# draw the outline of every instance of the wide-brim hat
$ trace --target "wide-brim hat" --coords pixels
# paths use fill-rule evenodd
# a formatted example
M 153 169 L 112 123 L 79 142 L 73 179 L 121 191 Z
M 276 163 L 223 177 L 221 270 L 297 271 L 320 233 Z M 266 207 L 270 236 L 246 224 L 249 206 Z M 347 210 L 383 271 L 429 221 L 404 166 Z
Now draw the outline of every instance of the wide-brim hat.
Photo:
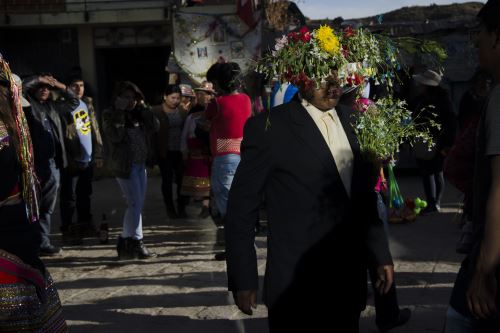
M 196 97 L 196 96 L 191 85 L 187 84 L 180 84 L 179 87 L 181 91 L 181 96 L 190 97 Z
M 194 88 L 195 91 L 202 91 L 207 93 L 214 94 L 217 92 L 214 90 L 213 83 L 208 81 L 203 81 L 200 86 L 201 87 Z
M 21 89 L 22 91 L 22 82 L 21 78 L 17 75 L 13 73 L 12 76 L 16 85 L 20 91 Z M 30 104 L 22 94 L 20 95 L 22 106 L 22 107 L 26 107 L 30 106 Z
M 432 86 L 434 87 L 439 86 L 442 80 L 442 76 L 434 71 L 430 70 L 426 70 L 426 71 L 420 74 L 413 75 L 413 79 L 417 82 L 423 85 L 428 86 Z

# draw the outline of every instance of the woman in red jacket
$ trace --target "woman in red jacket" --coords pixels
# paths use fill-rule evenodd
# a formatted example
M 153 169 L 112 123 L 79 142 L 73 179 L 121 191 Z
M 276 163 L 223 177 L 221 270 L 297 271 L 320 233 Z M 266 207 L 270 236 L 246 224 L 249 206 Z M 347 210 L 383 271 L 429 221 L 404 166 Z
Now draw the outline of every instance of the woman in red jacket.
M 228 196 L 232 181 L 240 160 L 240 147 L 243 136 L 243 129 L 247 120 L 251 115 L 251 101 L 248 95 L 239 92 L 241 84 L 240 78 L 241 74 L 241 70 L 238 64 L 234 63 L 224 63 L 222 64 L 217 64 L 217 70 L 215 84 L 216 89 L 219 94 L 212 103 L 208 105 L 206 112 L 206 118 L 211 122 L 210 139 L 210 143 L 213 159 L 211 181 L 212 189 L 216 206 L 223 219 L 226 213 Z M 222 256 L 217 259 L 224 259 Z

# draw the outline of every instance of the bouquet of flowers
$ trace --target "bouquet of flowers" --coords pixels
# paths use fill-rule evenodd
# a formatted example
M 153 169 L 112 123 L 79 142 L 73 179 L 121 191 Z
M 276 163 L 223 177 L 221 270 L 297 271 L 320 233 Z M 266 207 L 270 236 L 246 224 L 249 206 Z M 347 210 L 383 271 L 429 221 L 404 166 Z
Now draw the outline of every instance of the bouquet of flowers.
M 356 103 L 357 112 L 354 121 L 354 129 L 359 141 L 361 151 L 364 156 L 375 161 L 388 161 L 393 160 L 401 144 L 406 143 L 413 145 L 416 141 L 426 143 L 429 150 L 435 145 L 432 138 L 430 131 L 432 127 L 440 128 L 440 125 L 433 119 L 419 119 L 420 115 L 412 116 L 411 110 L 408 110 L 404 101 L 394 99 L 387 97 L 378 100 L 374 102 L 368 99 L 362 98 L 358 99 Z
M 430 129 L 441 127 L 432 119 L 419 119 L 420 114 L 413 116 L 406 106 L 405 102 L 387 97 L 374 102 L 368 99 L 361 98 L 357 100 L 356 105 L 357 112 L 354 116 L 354 129 L 357 135 L 361 151 L 365 159 L 374 161 L 376 165 L 384 162 L 388 163 L 389 179 L 389 222 L 396 223 L 414 221 L 419 213 L 428 204 L 419 198 L 413 199 L 403 197 L 399 189 L 393 170 L 395 162 L 395 156 L 398 152 L 401 144 L 406 143 L 412 145 L 418 142 L 424 142 L 430 150 L 435 144 L 430 133 Z

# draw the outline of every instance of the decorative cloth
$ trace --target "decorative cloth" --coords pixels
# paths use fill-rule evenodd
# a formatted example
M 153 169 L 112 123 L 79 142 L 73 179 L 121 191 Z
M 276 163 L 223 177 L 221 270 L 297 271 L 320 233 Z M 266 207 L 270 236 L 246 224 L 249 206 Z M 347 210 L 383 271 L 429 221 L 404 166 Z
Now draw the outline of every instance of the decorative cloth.
M 30 222 L 38 221 L 39 217 L 39 182 L 36 176 L 34 164 L 33 149 L 28 124 L 22 108 L 22 102 L 19 94 L 19 90 L 16 84 L 8 63 L 3 58 L 0 53 L 0 81 L 6 82 L 9 86 L 10 90 L 12 94 L 13 102 L 12 114 L 15 121 L 16 128 L 14 132 L 17 134 L 19 144 L 16 148 L 18 157 L 22 170 L 22 177 L 21 181 L 22 189 L 22 196 L 26 204 L 27 213 Z
M 210 196 L 210 166 L 211 162 L 208 148 L 203 141 L 196 137 L 196 128 L 197 122 L 203 119 L 203 112 L 198 112 L 188 116 L 185 123 L 182 135 L 181 150 L 187 157 L 185 164 L 185 168 L 182 183 L 181 194 L 187 196 L 204 198 Z
M 63 333 L 68 332 L 66 322 L 63 317 L 61 303 L 53 281 L 49 273 L 45 271 L 45 276 L 39 271 L 23 263 L 21 259 L 3 250 L 0 250 L 0 332 L 13 333 L 17 332 L 40 333 Z

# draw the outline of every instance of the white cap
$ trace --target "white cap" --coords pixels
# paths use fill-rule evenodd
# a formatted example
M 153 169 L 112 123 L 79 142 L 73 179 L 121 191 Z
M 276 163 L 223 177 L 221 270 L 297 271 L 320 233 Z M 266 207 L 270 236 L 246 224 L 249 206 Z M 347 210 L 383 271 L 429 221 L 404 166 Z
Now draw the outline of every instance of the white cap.
M 21 78 L 17 75 L 13 73 L 12 76 L 16 85 L 21 92 L 22 90 L 22 82 Z M 26 100 L 22 94 L 21 93 L 20 99 L 21 97 L 22 107 L 26 107 L 30 106 L 30 103 Z

